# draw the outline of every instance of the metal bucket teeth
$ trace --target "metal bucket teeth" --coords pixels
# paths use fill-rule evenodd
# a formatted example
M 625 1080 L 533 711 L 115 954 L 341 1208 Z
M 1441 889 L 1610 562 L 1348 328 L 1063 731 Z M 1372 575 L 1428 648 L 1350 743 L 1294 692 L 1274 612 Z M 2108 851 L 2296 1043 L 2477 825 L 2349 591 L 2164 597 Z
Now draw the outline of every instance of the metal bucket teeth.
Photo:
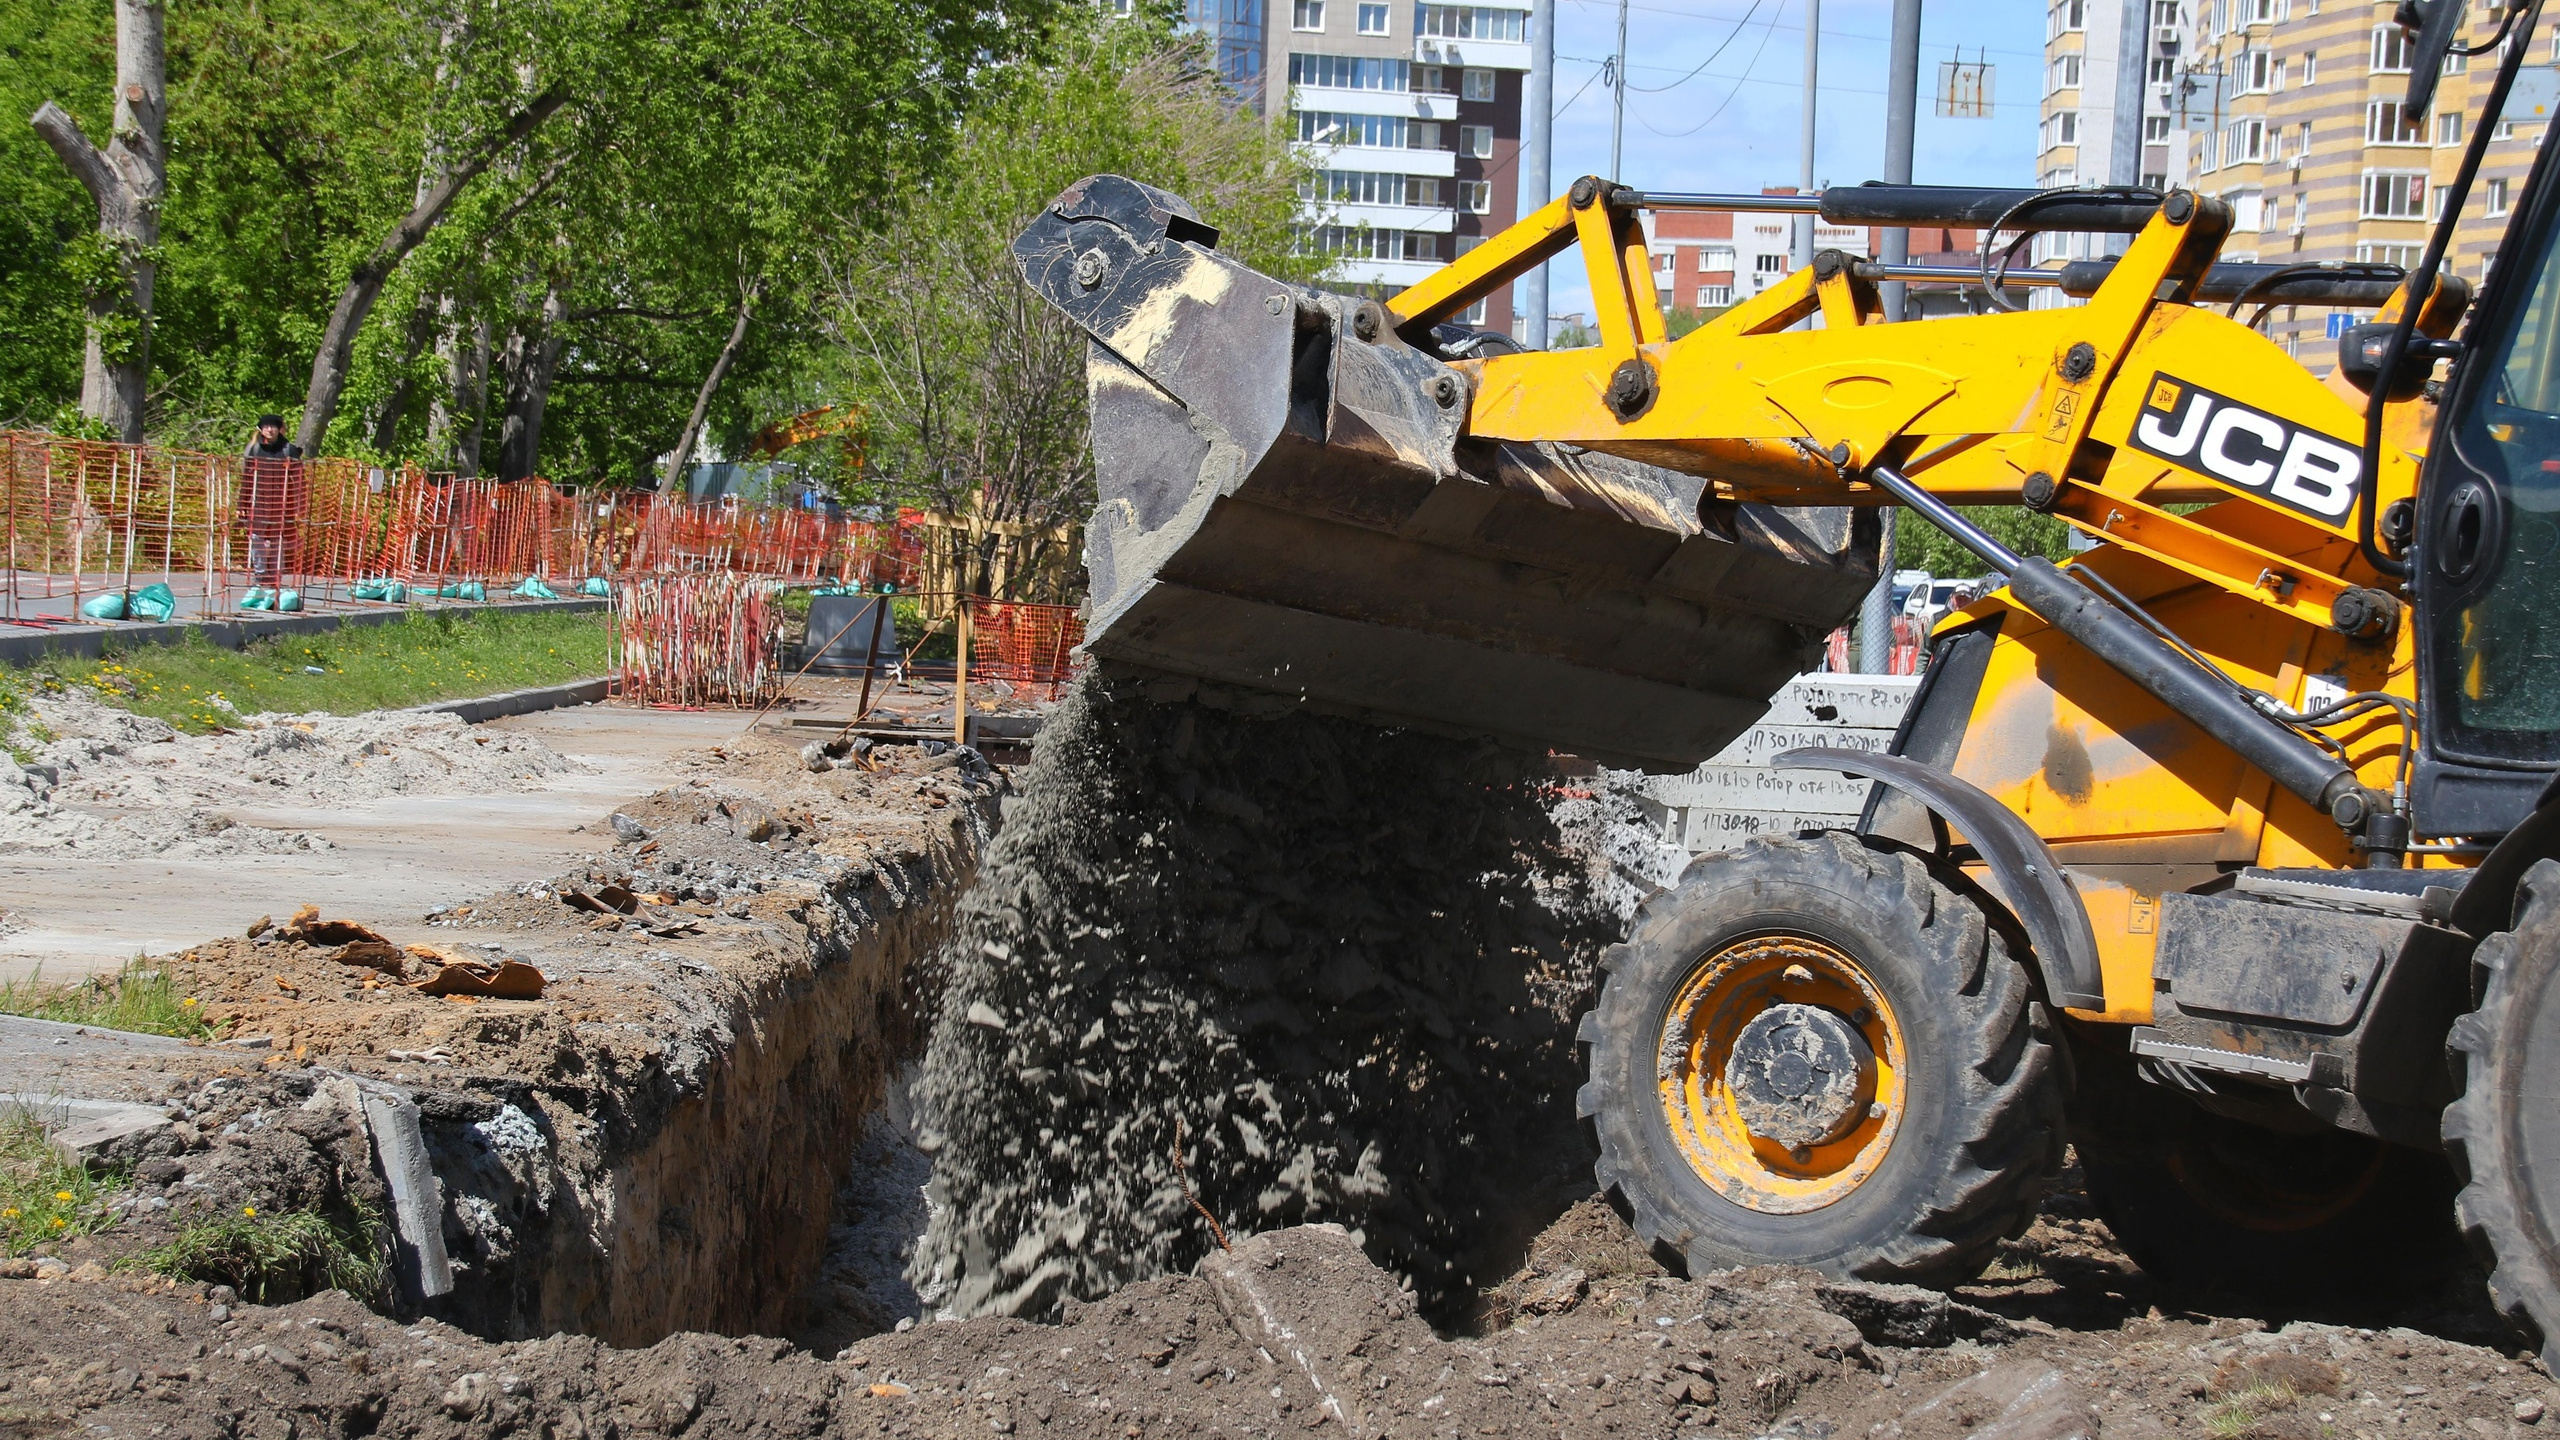
M 1085 648 L 1101 662 L 1189 678 L 1228 703 L 1293 706 L 1662 770 L 1697 765 L 1757 720 L 1782 684 L 1812 664 L 1824 635 L 1853 611 L 1876 575 L 1876 524 L 1849 511 L 1736 505 L 1706 498 L 1702 479 L 1595 453 L 1466 438 L 1468 375 L 1401 337 L 1376 303 L 1278 282 L 1215 251 L 1216 235 L 1179 198 L 1114 175 L 1081 180 L 1045 209 L 1013 244 L 1027 281 L 1085 332 L 1099 503 L 1087 534 L 1092 603 Z

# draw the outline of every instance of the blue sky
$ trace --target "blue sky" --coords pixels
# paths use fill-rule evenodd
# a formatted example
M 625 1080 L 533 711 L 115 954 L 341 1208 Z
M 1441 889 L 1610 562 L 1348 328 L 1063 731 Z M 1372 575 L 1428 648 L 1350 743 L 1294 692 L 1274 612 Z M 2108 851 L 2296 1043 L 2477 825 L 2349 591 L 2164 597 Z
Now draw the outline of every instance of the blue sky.
M 1800 0 L 1634 0 L 1629 7 L 1630 78 L 1622 181 L 1643 189 L 1746 192 L 1797 179 L 1804 11 Z M 2045 9 L 2043 0 L 1936 0 L 1924 8 L 1920 100 L 1914 178 L 1920 183 L 2026 186 L 2032 183 Z M 1880 178 L 1891 0 L 1822 0 L 1816 173 L 1830 184 Z M 1554 185 L 1559 191 L 1576 176 L 1608 169 L 1611 105 L 1609 89 L 1594 76 L 1617 45 L 1615 0 L 1558 0 Z M 1994 117 L 1986 120 L 1940 119 L 1931 112 L 1938 65 L 1960 47 L 1969 60 L 1984 46 L 1996 68 Z M 1588 312 L 1587 288 L 1571 265 L 1551 269 L 1552 310 Z

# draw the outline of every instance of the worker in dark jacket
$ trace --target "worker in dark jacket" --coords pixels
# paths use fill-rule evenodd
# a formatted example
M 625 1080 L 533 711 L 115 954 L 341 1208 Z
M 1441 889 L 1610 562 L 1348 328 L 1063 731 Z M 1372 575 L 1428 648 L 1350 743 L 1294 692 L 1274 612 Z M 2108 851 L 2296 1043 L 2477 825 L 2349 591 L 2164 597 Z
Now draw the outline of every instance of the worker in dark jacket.
M 260 590 L 278 588 L 291 564 L 290 549 L 308 496 L 300 445 L 287 440 L 282 416 L 274 414 L 260 416 L 256 433 L 244 450 L 243 476 L 239 505 L 248 530 L 248 558 L 254 604 Z

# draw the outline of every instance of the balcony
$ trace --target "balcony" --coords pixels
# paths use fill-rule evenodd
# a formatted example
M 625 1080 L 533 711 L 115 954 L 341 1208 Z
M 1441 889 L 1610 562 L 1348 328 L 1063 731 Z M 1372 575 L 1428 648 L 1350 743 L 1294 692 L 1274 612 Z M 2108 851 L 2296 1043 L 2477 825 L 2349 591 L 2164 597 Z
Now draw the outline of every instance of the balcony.
M 1454 231 L 1454 212 L 1447 206 L 1428 207 L 1334 202 L 1317 199 L 1303 202 L 1305 213 L 1314 218 L 1313 223 L 1349 227 L 1366 225 L 1372 228 L 1446 234 Z
M 1456 154 L 1452 151 L 1399 149 L 1376 147 L 1331 146 L 1294 142 L 1295 149 L 1321 169 L 1375 171 L 1445 178 L 1454 178 Z
M 1295 88 L 1295 108 L 1304 111 L 1393 116 L 1431 120 L 1453 120 L 1456 115 L 1456 97 L 1409 92 L 1308 86 Z
M 1424 37 L 1416 40 L 1414 57 L 1420 63 L 1525 71 L 1530 68 L 1530 47 L 1527 43 L 1469 39 L 1461 40 Z
M 1400 290 L 1420 282 L 1442 267 L 1437 262 L 1365 259 L 1345 257 L 1335 261 L 1328 283 L 1339 285 L 1375 285 Z

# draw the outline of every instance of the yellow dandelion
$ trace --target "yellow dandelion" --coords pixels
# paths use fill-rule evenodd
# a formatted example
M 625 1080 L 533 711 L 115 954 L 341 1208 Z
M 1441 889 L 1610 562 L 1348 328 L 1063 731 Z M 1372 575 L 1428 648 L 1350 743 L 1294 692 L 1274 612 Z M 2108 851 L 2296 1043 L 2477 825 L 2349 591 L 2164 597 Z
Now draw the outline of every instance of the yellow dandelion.
M 253 1206 L 243 1206 L 243 1213 L 245 1217 L 254 1218 L 257 1214 L 257 1209 Z
M 60 1190 L 55 1193 L 55 1198 L 58 1202 L 67 1203 L 74 1201 L 76 1197 L 73 1192 L 66 1190 Z
M 199 1003 L 195 997 L 186 997 L 181 1001 L 182 1007 L 192 1007 Z
M 67 1228 L 67 1222 L 64 1218 L 56 1216 L 52 1219 L 51 1224 L 54 1228 L 58 1229 Z
M 21 1214 L 20 1210 L 14 1207 L 10 1207 L 0 1211 L 0 1219 L 17 1219 Z

